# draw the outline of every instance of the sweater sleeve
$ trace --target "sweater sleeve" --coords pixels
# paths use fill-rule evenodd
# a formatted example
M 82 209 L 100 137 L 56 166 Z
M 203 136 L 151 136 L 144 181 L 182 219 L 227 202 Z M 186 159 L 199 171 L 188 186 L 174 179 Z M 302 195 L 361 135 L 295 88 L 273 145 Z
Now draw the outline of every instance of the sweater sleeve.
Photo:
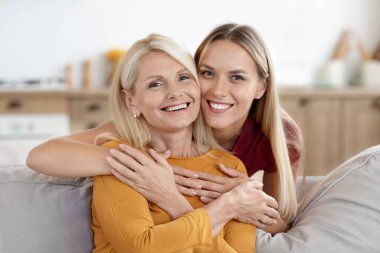
M 159 225 L 155 225 L 150 212 L 148 201 L 141 195 L 112 176 L 101 176 L 95 177 L 93 193 L 93 213 L 96 217 L 103 234 L 110 242 L 112 246 L 118 252 L 173 252 L 197 246 L 211 246 L 212 242 L 212 231 L 211 222 L 207 212 L 201 208 L 193 211 L 173 221 Z
M 252 225 L 244 223 L 239 222 L 235 220 L 230 220 L 224 227 L 223 233 L 221 233 L 214 239 L 213 250 L 212 252 L 228 252 L 251 253 L 255 251 L 256 227 Z M 247 173 L 245 167 L 243 163 L 239 161 L 236 166 L 236 170 Z
M 255 252 L 255 248 L 256 228 L 252 225 L 239 222 L 235 220 L 230 220 L 226 225 L 224 229 L 224 241 L 228 246 L 225 247 L 227 250 L 223 251 L 216 251 L 219 252 L 228 252 L 251 253 Z M 228 250 L 229 246 L 232 250 Z

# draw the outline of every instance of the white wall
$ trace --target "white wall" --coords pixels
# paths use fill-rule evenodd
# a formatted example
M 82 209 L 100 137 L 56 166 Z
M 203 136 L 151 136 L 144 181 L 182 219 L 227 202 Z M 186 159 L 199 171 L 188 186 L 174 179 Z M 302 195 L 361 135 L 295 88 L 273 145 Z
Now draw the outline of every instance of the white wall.
M 65 64 L 74 63 L 75 85 L 80 86 L 80 63 L 89 57 L 94 63 L 93 76 L 96 86 L 103 85 L 105 78 L 105 65 L 104 52 L 111 48 L 118 47 L 127 48 L 136 40 L 152 32 L 165 34 L 179 41 L 193 53 L 204 36 L 216 25 L 229 21 L 252 25 L 263 35 L 268 44 L 274 60 L 279 85 L 311 86 L 316 70 L 329 56 L 342 31 L 349 28 L 355 30 L 369 49 L 373 50 L 380 41 L 380 0 L 237 0 L 192 0 L 187 2 L 178 0 L 137 0 L 133 1 L 121 0 L 0 0 L 0 79 L 19 80 L 25 78 L 64 77 Z

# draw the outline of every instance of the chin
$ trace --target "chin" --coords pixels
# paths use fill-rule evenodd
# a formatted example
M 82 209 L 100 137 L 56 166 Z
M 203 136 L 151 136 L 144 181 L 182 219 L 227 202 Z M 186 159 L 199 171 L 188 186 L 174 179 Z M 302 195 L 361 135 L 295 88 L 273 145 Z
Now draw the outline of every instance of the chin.
M 228 122 L 227 122 L 221 118 L 217 118 L 219 119 L 206 119 L 206 121 L 207 125 L 213 129 L 218 129 L 218 130 L 226 128 L 231 124 Z

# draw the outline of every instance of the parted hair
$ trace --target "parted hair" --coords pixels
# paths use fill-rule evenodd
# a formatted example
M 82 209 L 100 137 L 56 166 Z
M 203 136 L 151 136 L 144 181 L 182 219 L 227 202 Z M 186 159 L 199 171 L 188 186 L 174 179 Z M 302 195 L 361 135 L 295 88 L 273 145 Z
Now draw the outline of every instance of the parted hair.
M 289 146 L 298 152 L 298 161 L 302 161 L 303 147 L 303 140 L 301 132 L 296 124 L 286 112 L 280 108 L 278 93 L 275 84 L 275 79 L 272 62 L 269 52 L 265 43 L 260 36 L 252 27 L 245 25 L 231 24 L 222 25 L 217 27 L 205 38 L 196 51 L 194 58 L 197 66 L 198 66 L 211 43 L 218 40 L 228 40 L 237 44 L 244 48 L 252 58 L 256 64 L 260 79 L 266 83 L 266 90 L 264 95 L 259 99 L 255 99 L 252 103 L 250 111 L 250 115 L 258 122 L 262 125 L 262 129 L 265 135 L 269 137 L 279 177 L 279 209 L 280 213 L 285 220 L 290 222 L 294 219 L 297 209 L 297 203 L 294 179 L 295 175 L 293 175 L 287 147 Z M 302 162 L 298 162 L 293 166 L 299 166 Z
M 128 108 L 125 102 L 125 98 L 123 90 L 128 92 L 133 95 L 135 94 L 135 83 L 138 72 L 140 66 L 140 62 L 143 56 L 150 52 L 162 52 L 167 54 L 184 66 L 194 77 L 199 86 L 196 68 L 194 61 L 191 55 L 172 39 L 158 34 L 152 34 L 140 40 L 139 40 L 132 45 L 119 63 L 112 80 L 110 98 L 110 106 L 115 126 L 119 134 L 119 138 L 133 147 L 141 150 L 145 150 L 151 147 L 151 138 L 148 125 L 143 116 L 135 118 L 133 114 Z M 193 138 L 200 153 L 204 153 L 213 147 L 219 147 L 212 134 L 211 130 L 206 124 L 201 111 L 193 124 Z

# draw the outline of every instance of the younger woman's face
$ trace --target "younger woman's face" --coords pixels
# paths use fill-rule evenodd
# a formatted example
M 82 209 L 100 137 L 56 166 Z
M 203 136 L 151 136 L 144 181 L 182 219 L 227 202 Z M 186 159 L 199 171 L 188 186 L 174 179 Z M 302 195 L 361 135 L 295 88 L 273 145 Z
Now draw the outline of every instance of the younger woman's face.
M 265 83 L 259 77 L 256 65 L 254 61 L 245 49 L 239 45 L 229 40 L 218 40 L 211 43 L 202 58 L 198 68 L 202 97 L 201 108 L 207 123 L 212 129 L 222 130 L 230 128 L 240 130 L 245 121 L 252 103 L 254 99 L 260 98 L 265 93 Z
M 198 116 L 200 108 L 200 89 L 194 78 L 186 68 L 173 58 L 167 54 L 162 52 L 150 52 L 143 56 L 138 66 L 137 77 L 135 81 L 135 95 L 127 95 L 127 104 L 132 113 L 143 116 L 149 125 L 150 129 L 161 132 L 171 132 L 183 129 L 191 125 Z

